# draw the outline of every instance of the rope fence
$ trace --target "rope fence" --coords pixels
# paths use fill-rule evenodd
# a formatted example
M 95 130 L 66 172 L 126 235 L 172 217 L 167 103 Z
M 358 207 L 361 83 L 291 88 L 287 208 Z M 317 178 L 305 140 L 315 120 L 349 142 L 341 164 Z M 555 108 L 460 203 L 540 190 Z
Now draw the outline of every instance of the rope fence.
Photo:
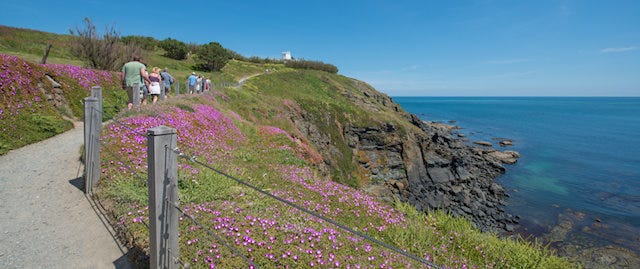
M 187 154 L 177 146 L 177 134 L 175 129 L 164 126 L 159 126 L 148 130 L 146 134 L 140 132 L 116 119 L 111 121 L 138 136 L 147 137 L 147 156 L 148 172 L 146 181 L 149 192 L 149 223 L 143 223 L 149 231 L 150 239 L 150 268 L 190 268 L 190 264 L 180 260 L 178 245 L 178 227 L 179 215 L 183 216 L 224 246 L 237 256 L 242 258 L 252 268 L 259 268 L 257 264 L 227 242 L 217 234 L 199 222 L 184 209 L 179 206 L 178 191 L 178 158 L 185 159 L 261 194 L 330 224 L 404 257 L 432 268 L 443 268 L 427 260 L 347 226 L 292 202 L 277 196 L 201 161 L 196 156 Z M 145 181 L 145 177 L 130 165 L 106 146 L 105 142 L 100 140 L 102 112 L 101 91 L 97 86 L 90 97 L 85 98 L 85 193 L 90 196 L 93 188 L 98 181 L 101 173 L 100 168 L 100 150 L 104 147 L 107 154 L 119 162 L 138 179 Z
M 251 268 L 259 268 L 259 266 L 257 265 L 251 260 L 244 255 L 239 252 L 236 248 L 230 245 L 224 240 L 219 236 L 206 227 L 202 225 L 194 218 L 185 212 L 184 209 L 180 208 L 178 204 L 174 203 L 171 204 L 182 214 L 182 215 L 186 217 L 190 220 L 197 226 L 203 229 L 208 234 L 219 242 L 221 243 L 227 248 L 235 254 L 243 259 L 248 264 L 254 267 Z
M 202 166 L 216 173 L 234 181 L 268 197 L 276 200 L 284 204 L 294 208 L 314 217 L 321 219 L 350 233 L 357 235 L 362 238 L 370 241 L 389 250 L 413 260 L 432 267 L 435 268 L 440 269 L 441 267 L 428 261 L 425 259 L 402 250 L 392 245 L 379 240 L 359 231 L 357 231 L 349 227 L 331 219 L 277 196 L 263 190 L 243 180 L 239 179 L 213 167 L 210 165 L 198 160 L 197 156 L 191 156 L 182 152 L 177 148 L 172 150 L 180 157 L 186 159 Z

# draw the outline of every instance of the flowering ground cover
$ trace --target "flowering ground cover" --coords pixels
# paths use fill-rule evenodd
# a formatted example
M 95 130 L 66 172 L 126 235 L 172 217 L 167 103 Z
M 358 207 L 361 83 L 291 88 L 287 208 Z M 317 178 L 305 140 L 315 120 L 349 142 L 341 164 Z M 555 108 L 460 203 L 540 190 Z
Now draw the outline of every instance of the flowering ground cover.
M 0 54 L 0 155 L 8 151 L 55 135 L 65 131 L 72 127 L 71 123 L 64 120 L 46 99 L 44 92 L 38 88 L 39 82 L 43 88 L 52 88 L 44 78 L 45 70 L 38 65 L 27 62 L 15 56 Z
M 48 75 L 52 76 L 55 80 L 63 85 L 63 90 L 68 103 L 75 117 L 82 118 L 84 113 L 83 106 L 83 99 L 90 95 L 91 86 L 99 86 L 102 88 L 103 96 L 103 120 L 109 120 L 124 107 L 126 106 L 127 98 L 126 92 L 121 89 L 119 73 L 101 70 L 89 69 L 71 65 L 61 64 L 46 64 L 42 66 Z
M 146 130 L 161 125 L 176 128 L 178 135 L 178 147 L 183 151 L 214 167 L 248 182 L 265 191 L 359 231 L 403 249 L 446 268 L 508 268 L 523 264 L 523 260 L 534 259 L 539 264 L 562 268 L 562 262 L 550 259 L 547 252 L 538 250 L 520 242 L 503 243 L 493 235 L 485 235 L 473 229 L 468 222 L 438 213 L 428 217 L 403 204 L 392 206 L 350 187 L 339 184 L 321 175 L 312 167 L 305 151 L 291 134 L 272 126 L 256 126 L 230 111 L 226 111 L 212 98 L 185 97 L 124 114 L 106 127 L 102 136 L 103 146 L 103 179 L 96 194 L 99 198 L 117 202 L 113 209 L 119 228 L 138 249 L 148 248 L 148 220 L 146 176 Z M 331 224 L 233 182 L 197 164 L 182 159 L 179 163 L 179 198 L 186 214 L 198 220 L 204 227 L 197 226 L 185 217 L 181 217 L 179 234 L 180 259 L 195 268 L 252 268 L 241 255 L 263 268 L 429 268 L 425 264 L 409 259 Z M 220 237 L 223 242 L 209 235 L 209 230 Z M 528 253 L 526 257 L 518 253 Z
M 0 154 L 3 154 L 9 150 L 47 138 L 70 129 L 73 125 L 61 116 L 83 118 L 83 106 L 82 99 L 90 95 L 90 87 L 100 85 L 103 89 L 103 103 L 104 119 L 109 119 L 126 104 L 126 93 L 119 88 L 119 76 L 112 72 L 82 68 L 77 66 L 52 64 L 46 65 L 33 64 L 15 56 L 0 54 L 0 125 L 2 129 L 0 136 Z M 44 77 L 49 75 L 62 85 L 65 99 L 75 115 L 64 115 L 64 110 L 57 110 L 47 100 L 46 95 L 53 91 L 53 84 Z

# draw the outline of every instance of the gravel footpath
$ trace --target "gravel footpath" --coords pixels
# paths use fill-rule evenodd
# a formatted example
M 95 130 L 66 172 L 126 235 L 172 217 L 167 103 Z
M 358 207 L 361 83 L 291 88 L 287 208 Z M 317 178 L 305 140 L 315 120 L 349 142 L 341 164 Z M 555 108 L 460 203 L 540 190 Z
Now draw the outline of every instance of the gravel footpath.
M 114 238 L 112 230 L 83 192 L 83 167 L 79 160 L 80 148 L 83 143 L 83 130 L 82 123 L 76 123 L 74 129 L 49 139 L 10 152 L 0 158 L 0 268 L 131 268 L 124 251 Z

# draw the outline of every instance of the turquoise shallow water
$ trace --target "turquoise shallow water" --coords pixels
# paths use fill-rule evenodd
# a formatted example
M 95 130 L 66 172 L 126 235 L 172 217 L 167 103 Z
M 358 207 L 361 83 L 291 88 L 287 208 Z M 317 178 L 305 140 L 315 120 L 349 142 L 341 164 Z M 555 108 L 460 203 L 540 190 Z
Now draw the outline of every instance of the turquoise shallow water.
M 507 173 L 498 179 L 509 191 L 510 196 L 507 210 L 521 216 L 523 225 L 534 235 L 542 235 L 558 223 L 560 215 L 571 211 L 573 215 L 583 216 L 574 228 L 576 234 L 587 227 L 593 227 L 595 222 L 606 227 L 597 233 L 592 232 L 574 237 L 602 242 L 620 244 L 638 251 L 640 242 L 618 238 L 621 231 L 640 234 L 640 98 L 514 97 L 397 97 L 392 98 L 409 112 L 417 115 L 424 120 L 448 123 L 461 127 L 460 133 L 466 134 L 471 141 L 484 140 L 492 142 L 496 148 L 520 151 L 522 156 L 516 165 L 507 166 Z M 514 140 L 514 146 L 503 148 L 498 145 L 496 138 L 506 138 Z

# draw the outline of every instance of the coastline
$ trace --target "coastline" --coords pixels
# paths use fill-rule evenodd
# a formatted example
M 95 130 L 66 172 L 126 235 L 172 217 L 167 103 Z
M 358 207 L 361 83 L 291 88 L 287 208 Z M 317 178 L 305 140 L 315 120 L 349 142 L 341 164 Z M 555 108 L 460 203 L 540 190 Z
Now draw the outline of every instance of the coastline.
M 417 114 L 423 119 L 435 120 L 441 124 L 454 122 L 458 127 L 453 131 L 470 140 L 485 140 L 493 142 L 492 138 L 507 137 L 514 140 L 513 148 L 523 153 L 523 157 L 503 175 L 496 180 L 504 186 L 508 196 L 506 208 L 509 213 L 521 216 L 520 224 L 514 232 L 525 238 L 535 238 L 544 242 L 561 255 L 580 261 L 588 268 L 639 268 L 640 228 L 627 218 L 613 217 L 601 212 L 572 208 L 583 199 L 572 194 L 602 185 L 597 191 L 581 194 L 594 201 L 594 206 L 609 206 L 631 215 L 637 211 L 637 198 L 631 194 L 617 194 L 612 190 L 607 190 L 607 184 L 622 184 L 615 177 L 620 171 L 605 162 L 619 159 L 623 151 L 615 149 L 611 159 L 597 155 L 588 155 L 583 152 L 585 146 L 593 154 L 606 154 L 613 149 L 612 141 L 626 141 L 624 148 L 627 152 L 637 145 L 626 136 L 622 138 L 599 139 L 596 144 L 592 137 L 608 137 L 616 133 L 624 133 L 638 124 L 638 120 L 624 121 L 623 110 L 629 112 L 628 107 L 640 101 L 638 97 L 571 97 L 567 98 L 549 97 L 528 98 L 524 97 L 442 98 L 427 98 L 423 102 L 417 98 L 398 101 L 409 111 Z M 591 158 L 594 166 L 585 168 L 573 167 L 586 158 Z M 603 179 L 601 184 L 585 184 L 584 173 L 587 177 Z M 567 176 L 577 177 L 572 189 L 565 187 Z M 596 173 L 591 170 L 602 167 L 610 167 L 611 173 Z M 582 153 L 566 156 L 577 145 Z M 631 191 L 638 186 L 625 184 L 623 190 Z M 556 169 L 571 169 L 562 174 L 557 174 Z M 537 195 L 533 203 L 526 199 L 532 195 Z M 568 138 L 572 139 L 569 145 L 561 144 Z M 556 197 L 565 198 L 570 204 L 563 202 Z M 596 127 L 604 130 L 600 132 L 590 129 Z M 632 153 L 621 156 L 637 156 Z M 583 202 L 583 207 L 592 202 Z

